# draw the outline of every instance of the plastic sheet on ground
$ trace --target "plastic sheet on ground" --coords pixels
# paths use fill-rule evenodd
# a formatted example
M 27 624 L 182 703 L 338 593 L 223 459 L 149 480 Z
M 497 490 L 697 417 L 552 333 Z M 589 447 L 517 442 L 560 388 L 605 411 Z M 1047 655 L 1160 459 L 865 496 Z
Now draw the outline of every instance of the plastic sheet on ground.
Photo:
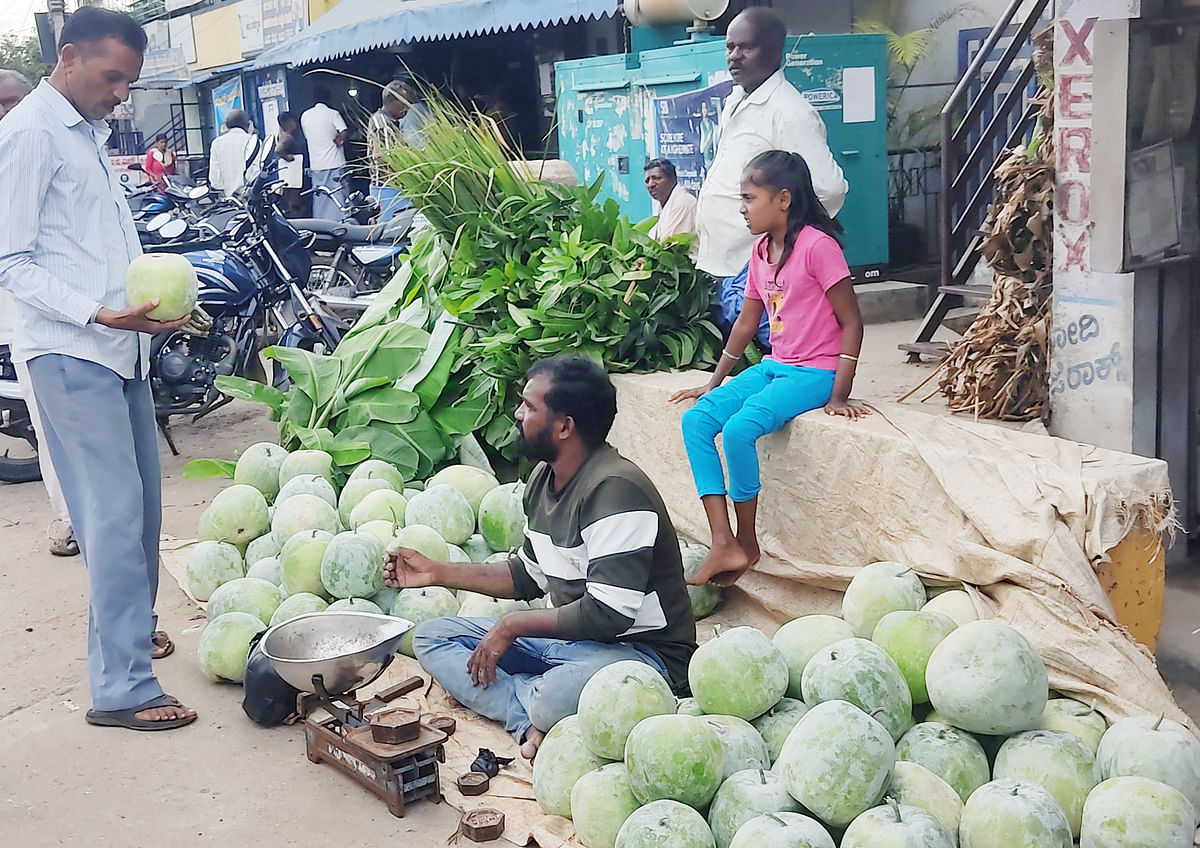
M 861 566 L 880 559 L 908 563 L 930 584 L 966 583 L 983 614 L 1001 618 L 1020 630 L 1045 657 L 1053 688 L 1092 703 L 1109 717 L 1159 712 L 1196 729 L 1174 701 L 1149 652 L 1118 624 L 1095 571 L 1107 552 L 1136 527 L 1166 531 L 1174 522 L 1166 464 L 1053 438 L 882 404 L 875 414 L 855 423 L 814 410 L 759 442 L 763 486 L 759 506 L 759 534 L 764 560 L 736 585 L 718 616 L 771 629 L 801 614 L 838 610 L 839 594 Z M 666 402 L 671 390 L 702 383 L 707 374 L 618 375 L 618 419 L 610 440 L 626 456 L 640 465 L 659 489 L 680 532 L 704 543 L 709 539 L 678 429 L 683 408 Z

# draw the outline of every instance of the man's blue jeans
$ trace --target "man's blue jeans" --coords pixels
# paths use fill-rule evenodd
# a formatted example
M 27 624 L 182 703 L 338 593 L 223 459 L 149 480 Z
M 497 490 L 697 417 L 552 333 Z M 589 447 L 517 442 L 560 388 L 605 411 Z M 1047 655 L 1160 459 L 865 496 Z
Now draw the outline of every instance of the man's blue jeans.
M 719 315 L 719 324 L 727 333 L 740 315 L 745 298 L 745 292 L 748 279 L 748 264 L 735 276 L 718 279 Z M 769 319 L 764 308 L 756 338 L 766 349 L 770 347 L 769 328 Z
M 596 671 L 605 666 L 623 660 L 641 661 L 656 669 L 668 680 L 666 668 L 652 649 L 628 643 L 609 643 L 521 637 L 499 659 L 495 683 L 485 689 L 474 685 L 467 669 L 468 658 L 498 619 L 443 617 L 418 624 L 413 637 L 413 652 L 423 668 L 462 705 L 485 717 L 502 723 L 519 744 L 531 726 L 545 732 L 561 719 L 577 712 L 580 692 Z

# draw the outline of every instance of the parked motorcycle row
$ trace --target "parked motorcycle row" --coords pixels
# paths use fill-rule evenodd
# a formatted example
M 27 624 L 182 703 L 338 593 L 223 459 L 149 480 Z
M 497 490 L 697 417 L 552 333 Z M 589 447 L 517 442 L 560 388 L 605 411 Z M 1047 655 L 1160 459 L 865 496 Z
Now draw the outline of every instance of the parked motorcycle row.
M 333 349 L 378 290 L 392 277 L 406 248 L 416 212 L 408 210 L 381 224 L 361 224 L 379 211 L 372 199 L 353 194 L 341 204 L 344 220 L 287 219 L 281 210 L 282 186 L 271 166 L 261 172 L 239 200 L 214 197 L 207 186 L 189 186 L 172 179 L 164 189 L 139 189 L 130 193 L 130 204 L 144 250 L 180 252 L 195 268 L 199 282 L 198 304 L 214 320 L 210 335 L 201 338 L 177 331 L 156 335 L 151 343 L 150 380 L 160 429 L 175 452 L 169 421 L 180 414 L 198 418 L 229 401 L 214 385 L 217 375 L 235 375 L 286 386 L 287 375 L 276 366 L 268 376 L 259 353 L 273 343 L 321 352 Z M 21 482 L 39 479 L 35 436 L 16 379 L 7 345 L 0 345 L 0 481 Z

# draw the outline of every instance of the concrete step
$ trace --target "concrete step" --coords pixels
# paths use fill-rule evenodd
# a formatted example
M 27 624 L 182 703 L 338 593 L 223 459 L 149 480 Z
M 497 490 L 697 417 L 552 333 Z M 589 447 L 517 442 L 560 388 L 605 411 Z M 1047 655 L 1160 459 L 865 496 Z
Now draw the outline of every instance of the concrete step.
M 950 310 L 941 324 L 961 336 L 969 326 L 973 323 L 979 312 L 979 306 L 965 306 Z
M 917 319 L 923 316 L 930 303 L 930 288 L 923 284 L 895 281 L 886 281 L 861 284 L 854 287 L 864 324 L 878 324 Z

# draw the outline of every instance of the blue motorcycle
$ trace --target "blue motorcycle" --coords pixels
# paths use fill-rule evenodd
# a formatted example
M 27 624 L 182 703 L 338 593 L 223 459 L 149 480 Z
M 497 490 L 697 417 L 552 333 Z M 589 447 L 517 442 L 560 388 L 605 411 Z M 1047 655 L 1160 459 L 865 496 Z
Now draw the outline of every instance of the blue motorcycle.
M 201 338 L 179 331 L 155 335 L 151 349 L 150 378 L 159 425 L 174 452 L 168 425 L 171 416 L 190 415 L 197 419 L 230 401 L 214 385 L 217 375 L 234 375 L 267 382 L 258 353 L 272 343 L 322 352 L 332 351 L 348 327 L 316 306 L 305 289 L 312 265 L 304 240 L 279 209 L 280 185 L 266 167 L 246 192 L 246 211 L 231 219 L 216 248 L 211 241 L 197 243 L 195 251 L 177 244 L 170 249 L 183 255 L 195 268 L 200 283 L 198 305 L 214 320 L 210 335 Z M 279 388 L 286 386 L 286 373 L 276 367 L 273 382 Z

